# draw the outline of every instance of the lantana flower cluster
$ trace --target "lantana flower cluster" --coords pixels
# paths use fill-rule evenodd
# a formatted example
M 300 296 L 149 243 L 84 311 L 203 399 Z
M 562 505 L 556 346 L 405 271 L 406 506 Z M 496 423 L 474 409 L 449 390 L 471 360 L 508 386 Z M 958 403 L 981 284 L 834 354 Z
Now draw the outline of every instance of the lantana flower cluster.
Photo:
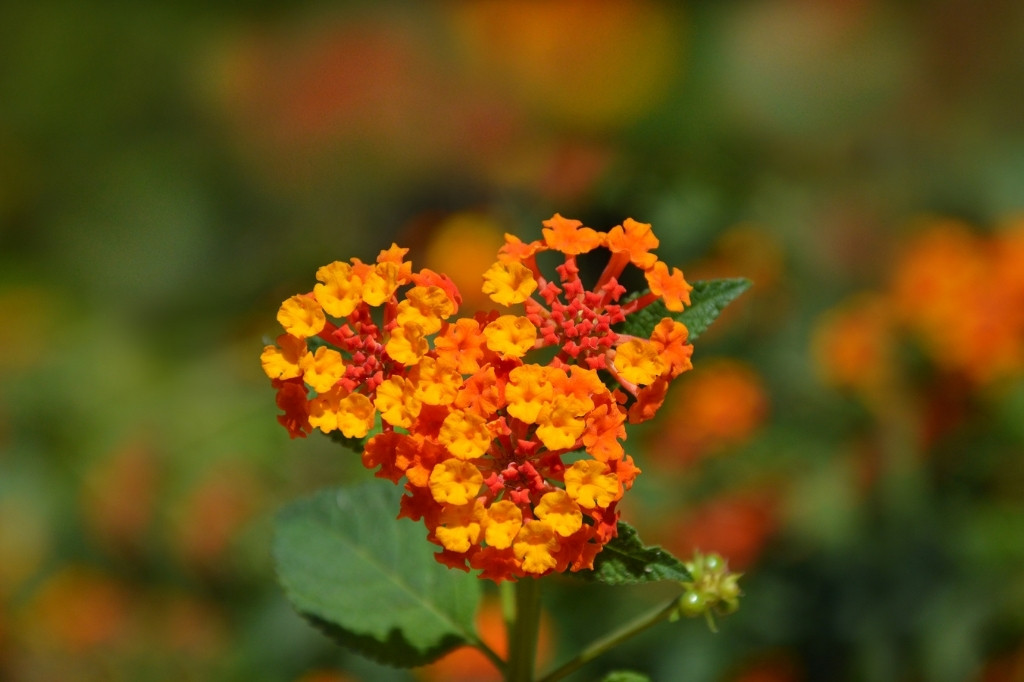
M 931 219 L 904 242 L 888 273 L 889 287 L 856 294 L 822 316 L 815 331 L 814 346 L 820 372 L 830 384 L 854 390 L 878 400 L 892 394 L 894 383 L 899 380 L 898 345 L 909 339 L 944 373 L 965 379 L 967 387 L 982 387 L 1024 375 L 1024 220 L 1014 219 L 988 235 L 954 219 Z
M 313 290 L 287 299 L 276 316 L 285 331 L 262 353 L 262 366 L 277 390 L 278 419 L 293 437 L 304 437 L 314 429 L 363 441 L 363 465 L 405 488 L 399 516 L 423 521 L 441 562 L 498 581 L 592 567 L 595 556 L 616 533 L 619 501 L 640 471 L 624 449 L 625 424 L 651 418 L 663 401 L 670 381 L 691 368 L 687 327 L 665 316 L 647 338 L 618 332 L 627 316 L 658 300 L 672 313 L 689 304 L 690 287 L 679 268 L 670 268 L 652 253 L 659 244 L 649 225 L 629 219 L 605 233 L 557 215 L 544 222 L 543 238 L 528 243 L 508 234 L 494 264 L 483 274 L 483 289 L 497 309 L 458 317 L 461 295 L 448 277 L 425 269 L 414 271 L 404 249 L 394 245 L 372 263 L 335 261 L 318 269 Z M 590 289 L 582 281 L 576 256 L 598 249 L 608 250 L 608 263 Z M 619 279 L 627 265 L 643 272 L 649 291 L 627 300 Z M 548 250 L 562 256 L 552 279 L 541 272 L 536 258 Z

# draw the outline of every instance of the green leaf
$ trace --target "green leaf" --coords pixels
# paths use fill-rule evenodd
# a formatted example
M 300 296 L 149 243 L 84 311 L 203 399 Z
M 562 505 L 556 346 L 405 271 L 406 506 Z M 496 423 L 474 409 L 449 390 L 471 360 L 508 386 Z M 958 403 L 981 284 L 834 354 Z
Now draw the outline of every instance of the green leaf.
M 684 582 L 693 579 L 682 562 L 659 546 L 646 547 L 639 538 L 635 529 L 623 522 L 618 522 L 618 536 L 608 543 L 594 559 L 594 569 L 590 571 L 582 571 L 572 574 L 586 579 L 613 585 L 633 584 L 668 580 Z
M 744 278 L 732 278 L 693 282 L 693 289 L 690 293 L 691 304 L 681 313 L 669 312 L 659 299 L 626 318 L 622 331 L 627 334 L 647 338 L 661 319 L 669 317 L 683 323 L 687 328 L 689 333 L 688 337 L 691 342 L 706 330 L 727 306 L 751 286 L 752 282 Z
M 612 671 L 603 678 L 601 682 L 651 682 L 651 678 L 644 674 L 633 671 Z
M 436 563 L 422 525 L 396 518 L 402 489 L 385 481 L 371 481 L 356 487 L 326 490 L 283 508 L 276 520 L 273 550 L 278 578 L 295 609 L 337 641 L 378 662 L 403 667 L 421 665 L 434 660 L 455 647 L 480 642 L 473 627 L 481 586 L 476 576 Z

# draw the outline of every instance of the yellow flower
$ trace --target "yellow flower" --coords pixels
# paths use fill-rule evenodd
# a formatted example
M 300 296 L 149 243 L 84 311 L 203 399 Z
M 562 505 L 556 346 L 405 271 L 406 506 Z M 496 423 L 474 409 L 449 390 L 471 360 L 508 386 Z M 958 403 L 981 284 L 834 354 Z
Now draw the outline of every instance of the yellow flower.
M 549 408 L 542 413 L 538 419 L 537 436 L 548 450 L 558 450 L 572 448 L 585 429 L 585 422 L 580 415 L 586 412 L 585 403 L 569 396 L 556 395 Z
M 613 362 L 616 369 L 624 379 L 634 384 L 642 386 L 651 384 L 664 372 L 665 366 L 655 345 L 648 341 L 634 339 L 622 344 L 617 348 Z
M 372 306 L 379 306 L 392 297 L 397 289 L 399 284 L 398 279 L 401 267 L 398 263 L 386 261 L 373 266 L 367 273 L 363 282 L 362 297 L 363 301 Z
M 471 412 L 453 411 L 445 419 L 441 427 L 438 440 L 447 447 L 448 451 L 459 459 L 472 459 L 482 456 L 490 446 L 492 438 L 484 418 Z
M 579 460 L 565 471 L 564 479 L 567 493 L 577 504 L 584 508 L 589 509 L 596 507 L 605 508 L 621 496 L 621 489 L 618 479 L 605 463 L 595 460 Z
M 530 364 L 514 368 L 509 374 L 509 380 L 505 387 L 505 399 L 507 403 L 507 410 L 510 415 L 526 423 L 536 423 L 539 415 L 553 396 L 553 388 L 547 377 L 547 373 L 544 367 Z
M 429 345 L 421 328 L 415 324 L 409 324 L 397 327 L 392 331 L 389 339 L 385 346 L 386 352 L 396 361 L 408 366 L 415 365 L 429 351 Z
M 414 387 L 404 378 L 397 376 L 392 376 L 377 387 L 374 401 L 374 405 L 381 414 L 383 420 L 393 426 L 409 429 L 421 408 L 421 402 L 415 395 Z
M 424 357 L 416 366 L 409 375 L 409 379 L 415 387 L 415 396 L 424 403 L 431 405 L 449 405 L 456 399 L 463 378 L 458 372 L 455 365 L 428 357 Z
M 487 325 L 483 330 L 487 347 L 492 350 L 510 357 L 521 357 L 534 346 L 537 338 L 537 331 L 533 324 L 525 317 L 519 317 L 511 315 L 505 315 L 499 317 Z
M 400 327 L 411 323 L 419 327 L 424 335 L 433 334 L 440 330 L 442 321 L 452 315 L 454 311 L 454 305 L 444 290 L 436 286 L 417 286 L 410 289 L 405 295 L 405 299 L 397 306 L 397 320 Z
M 309 403 L 309 423 L 326 434 L 339 429 L 345 437 L 360 438 L 365 436 L 373 426 L 375 414 L 373 405 L 366 396 L 356 393 L 349 394 L 340 386 L 321 394 Z
M 497 549 L 505 549 L 511 546 L 514 539 L 522 526 L 522 510 L 510 500 L 501 500 L 492 503 L 487 509 L 484 525 L 485 539 L 487 544 Z
M 322 345 L 313 353 L 308 353 L 303 356 L 300 365 L 303 371 L 303 380 L 318 393 L 324 393 L 328 391 L 344 376 L 345 372 L 342 355 L 337 351 Z
M 295 295 L 283 302 L 277 314 L 277 319 L 287 333 L 298 338 L 305 338 L 314 336 L 322 330 L 327 322 L 323 310 L 315 298 L 308 295 Z
M 265 347 L 261 355 L 261 363 L 264 371 L 270 379 L 285 379 L 296 378 L 302 375 L 303 371 L 300 365 L 308 350 L 305 340 L 286 334 L 280 334 L 276 340 L 277 346 L 269 345 Z
M 362 299 L 362 280 L 354 274 L 351 265 L 343 262 L 335 261 L 318 269 L 316 276 L 319 283 L 314 287 L 314 296 L 326 313 L 334 317 L 344 317 L 350 315 Z
M 513 545 L 514 556 L 522 562 L 522 570 L 528 573 L 541 574 L 555 567 L 557 563 L 553 553 L 559 549 L 558 539 L 552 527 L 543 521 L 537 520 L 530 520 L 525 522 L 517 535 Z
M 488 294 L 493 301 L 506 306 L 526 301 L 538 286 L 529 268 L 518 262 L 503 262 L 499 261 L 492 265 L 484 274 L 483 293 Z
M 478 543 L 485 515 L 483 504 L 479 499 L 474 502 L 462 505 L 447 505 L 442 509 L 438 525 L 435 529 L 435 533 L 442 546 L 451 551 L 460 552 L 467 552 L 471 546 Z
M 582 513 L 578 505 L 573 500 L 565 490 L 556 490 L 542 496 L 534 511 L 538 518 L 549 524 L 558 535 L 567 537 L 579 530 L 582 526 Z
M 484 480 L 480 471 L 471 462 L 455 459 L 450 459 L 435 465 L 430 475 L 428 485 L 434 500 L 440 504 L 459 505 L 466 505 L 475 498 Z

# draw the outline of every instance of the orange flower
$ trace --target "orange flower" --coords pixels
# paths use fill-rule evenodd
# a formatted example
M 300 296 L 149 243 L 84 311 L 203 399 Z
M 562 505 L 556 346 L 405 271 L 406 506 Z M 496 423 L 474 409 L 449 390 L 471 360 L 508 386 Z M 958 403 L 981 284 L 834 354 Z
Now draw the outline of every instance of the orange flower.
M 375 264 L 335 262 L 318 270 L 315 292 L 294 296 L 283 304 L 280 317 L 286 332 L 263 351 L 262 362 L 277 389 L 282 421 L 294 437 L 314 429 L 358 439 L 380 430 L 365 442 L 361 461 L 378 476 L 405 485 L 399 516 L 424 522 L 428 539 L 438 545 L 437 559 L 450 567 L 479 569 L 482 577 L 498 581 L 589 568 L 600 549 L 616 535 L 619 501 L 640 471 L 623 447 L 626 417 L 650 418 L 662 403 L 670 381 L 691 367 L 686 327 L 668 317 L 656 325 L 649 339 L 623 335 L 613 329 L 627 316 L 661 297 L 670 308 L 681 309 L 689 289 L 678 270 L 669 273 L 650 251 L 659 244 L 649 225 L 628 219 L 609 233 L 611 258 L 593 291 L 583 287 L 575 257 L 606 244 L 606 236 L 558 214 L 544 222 L 544 240 L 525 243 L 508 235 L 495 263 L 485 272 L 483 289 L 499 305 L 522 305 L 525 315 L 478 312 L 474 317 L 453 319 L 462 296 L 446 276 L 427 270 L 413 272 L 403 249 L 395 245 L 380 253 Z M 616 279 L 630 265 L 645 270 L 653 290 L 619 305 L 625 290 Z M 557 284 L 539 271 L 535 255 L 548 250 L 560 251 L 565 261 L 556 267 Z M 544 365 L 527 361 L 527 356 L 548 345 L 556 351 Z M 604 383 L 609 374 L 617 383 L 611 388 Z
M 683 273 L 677 268 L 673 268 L 670 274 L 667 266 L 663 262 L 657 261 L 650 269 L 645 271 L 647 281 L 652 293 L 663 298 L 666 308 L 670 311 L 678 312 L 683 310 L 683 305 L 690 305 L 689 293 L 693 287 L 687 283 L 683 277 Z
M 575 255 L 588 252 L 603 244 L 604 239 L 602 235 L 591 228 L 583 227 L 579 220 L 567 219 L 556 213 L 551 219 L 543 221 L 544 227 L 543 231 L 544 239 L 548 247 L 562 252 L 566 254 Z
M 639 268 L 646 270 L 654 266 L 658 257 L 649 251 L 657 248 L 660 242 L 654 235 L 650 224 L 640 223 L 628 217 L 621 226 L 615 226 L 607 233 L 607 245 L 610 251 L 616 255 L 620 254 Z

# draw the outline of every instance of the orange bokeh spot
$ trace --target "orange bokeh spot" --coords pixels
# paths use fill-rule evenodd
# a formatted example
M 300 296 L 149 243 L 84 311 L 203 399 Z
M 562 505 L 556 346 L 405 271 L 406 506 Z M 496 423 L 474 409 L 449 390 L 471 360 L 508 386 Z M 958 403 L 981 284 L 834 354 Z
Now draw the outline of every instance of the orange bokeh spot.
M 504 678 L 484 654 L 471 646 L 458 649 L 432 664 L 415 670 L 416 676 L 425 682 L 500 682 Z M 482 640 L 500 656 L 504 658 L 507 654 L 507 642 L 504 622 L 500 605 L 497 600 L 485 600 L 478 611 L 476 620 L 477 630 Z M 538 668 L 544 666 L 550 659 L 552 651 L 552 635 L 550 621 L 542 612 L 538 642 L 537 658 Z

